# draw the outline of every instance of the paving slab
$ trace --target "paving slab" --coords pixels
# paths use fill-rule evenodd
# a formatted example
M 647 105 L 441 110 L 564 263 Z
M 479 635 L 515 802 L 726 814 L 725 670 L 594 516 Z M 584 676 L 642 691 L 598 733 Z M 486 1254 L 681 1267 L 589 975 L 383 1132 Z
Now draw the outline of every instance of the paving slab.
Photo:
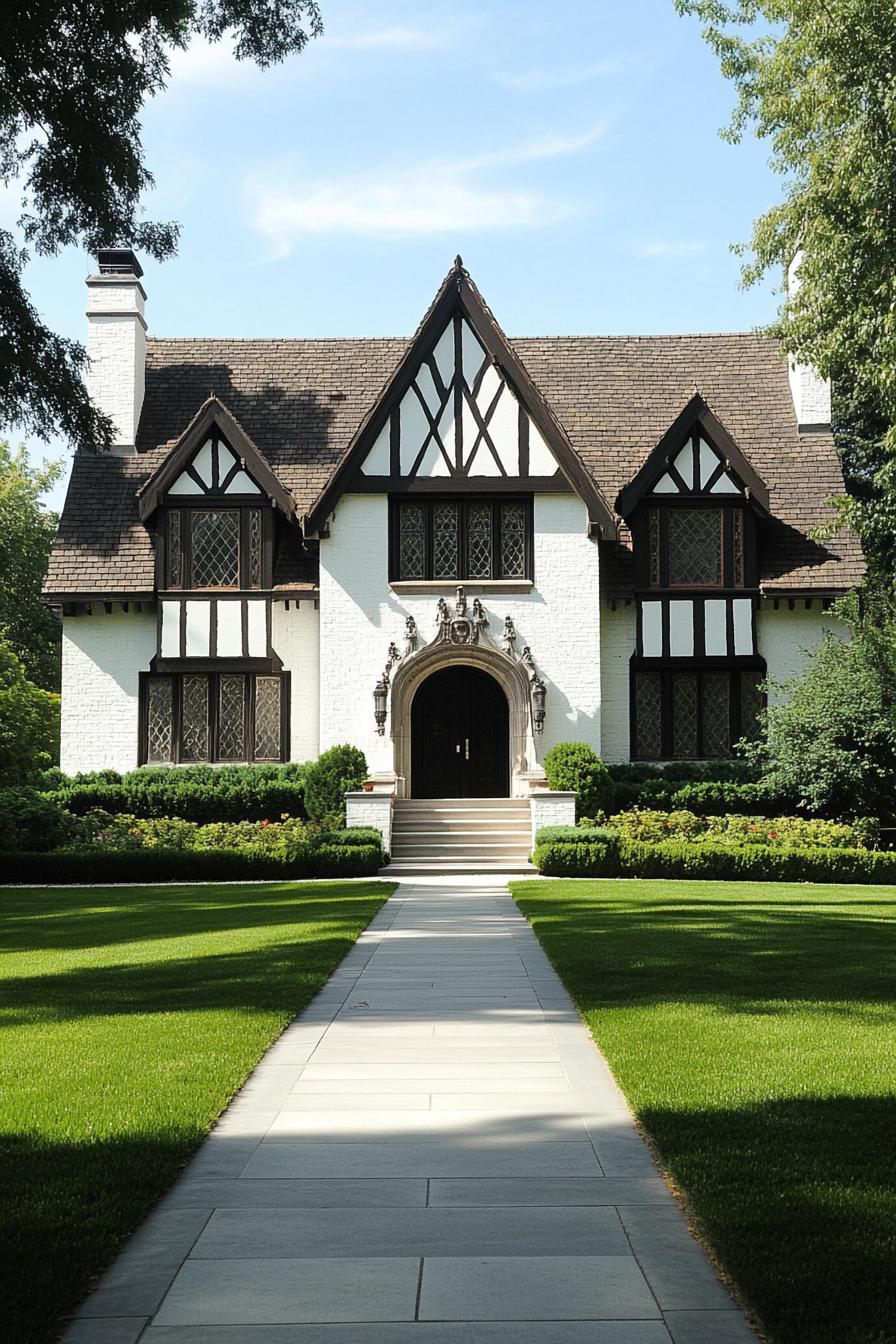
M 83 1307 L 64 1344 L 724 1344 L 748 1344 L 755 1336 L 697 1244 L 641 1138 L 611 1073 L 500 877 L 404 880 L 323 990 L 262 1060 L 184 1174 Z

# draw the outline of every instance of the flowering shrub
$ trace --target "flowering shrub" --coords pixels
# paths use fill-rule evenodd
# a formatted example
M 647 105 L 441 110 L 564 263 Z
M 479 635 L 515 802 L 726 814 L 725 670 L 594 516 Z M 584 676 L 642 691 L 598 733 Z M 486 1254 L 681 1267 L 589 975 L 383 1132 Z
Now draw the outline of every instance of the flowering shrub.
M 849 823 L 838 823 L 816 818 L 788 817 L 769 818 L 732 815 L 703 817 L 686 810 L 670 812 L 637 809 L 612 815 L 607 824 L 627 841 L 653 844 L 671 840 L 719 844 L 736 847 L 755 845 L 792 849 L 835 848 L 873 848 L 877 842 L 878 824 L 874 818 L 859 818 Z

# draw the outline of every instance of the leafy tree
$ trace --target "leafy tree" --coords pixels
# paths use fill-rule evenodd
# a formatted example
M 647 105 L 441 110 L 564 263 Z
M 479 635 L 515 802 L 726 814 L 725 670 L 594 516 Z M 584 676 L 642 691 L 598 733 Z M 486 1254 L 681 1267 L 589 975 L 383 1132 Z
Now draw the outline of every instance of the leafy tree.
M 59 689 L 59 626 L 53 614 L 41 603 L 40 594 L 59 517 L 41 506 L 40 497 L 60 478 L 61 464 L 55 461 L 36 468 L 29 464 L 24 447 L 14 452 L 0 440 L 0 629 L 13 653 L 21 660 L 30 681 L 46 689 Z
M 831 378 L 839 393 L 836 417 L 851 496 L 840 502 L 840 518 L 857 530 L 874 565 L 891 579 L 896 567 L 896 178 L 893 171 L 896 149 L 896 6 L 889 0 L 675 0 L 678 11 L 704 21 L 703 34 L 738 93 L 735 111 L 725 135 L 736 143 L 749 126 L 770 143 L 772 167 L 784 178 L 783 199 L 756 219 L 743 273 L 746 284 L 786 267 L 801 248 L 800 286 L 784 298 L 773 332 L 787 350 Z
M 58 430 L 76 444 L 97 448 L 111 446 L 112 426 L 90 403 L 80 377 L 85 358 L 84 348 L 53 333 L 41 320 L 21 283 L 30 245 L 42 256 L 74 243 L 91 251 L 114 244 L 138 247 L 161 261 L 176 251 L 177 225 L 140 220 L 140 199 L 154 181 L 144 162 L 139 118 L 144 103 L 166 87 L 171 49 L 184 48 L 195 36 L 215 42 L 232 33 L 236 59 L 251 59 L 264 68 L 301 49 L 323 30 L 317 0 L 92 0 L 7 0 L 0 8 L 0 183 L 22 185 L 24 211 L 19 221 L 24 248 L 10 231 L 0 230 L 0 425 L 17 423 L 45 438 Z
M 766 741 L 745 747 L 748 755 L 762 764 L 766 782 L 783 795 L 792 797 L 800 808 L 811 813 L 837 817 L 872 815 L 896 820 L 896 619 L 888 602 L 872 600 L 861 611 L 856 594 L 839 603 L 838 613 L 853 625 L 853 639 L 848 643 L 828 633 L 802 674 L 777 687 L 787 698 L 766 711 Z
M 59 729 L 59 695 L 40 689 L 27 680 L 22 664 L 4 640 L 0 637 L 0 783 L 9 784 L 24 782 L 58 761 Z

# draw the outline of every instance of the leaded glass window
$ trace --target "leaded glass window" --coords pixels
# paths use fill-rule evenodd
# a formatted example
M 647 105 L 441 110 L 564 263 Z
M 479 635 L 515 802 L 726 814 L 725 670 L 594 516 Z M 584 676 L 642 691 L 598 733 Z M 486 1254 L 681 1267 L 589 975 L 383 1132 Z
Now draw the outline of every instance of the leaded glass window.
M 209 759 L 209 742 L 208 719 L 209 699 L 208 692 L 209 680 L 207 676 L 197 675 L 184 675 L 182 683 L 181 759 L 185 761 L 205 761 Z
M 467 547 L 467 577 L 471 579 L 492 577 L 492 508 L 490 503 L 473 503 L 468 510 Z
M 256 588 L 261 586 L 262 568 L 262 521 L 260 511 L 253 509 L 248 512 L 248 551 L 249 567 L 248 582 L 250 587 Z
M 698 756 L 698 695 L 696 673 L 676 673 L 672 678 L 672 755 L 677 758 L 689 758 Z
M 218 759 L 223 760 L 246 760 L 245 689 L 245 676 L 237 674 L 222 674 L 219 679 L 218 714 Z
M 425 530 L 424 509 L 422 505 L 413 503 L 403 503 L 399 512 L 399 577 L 403 579 L 425 579 Z
M 740 700 L 741 736 L 749 740 L 754 740 L 759 736 L 761 712 L 764 706 L 764 697 L 761 691 L 762 678 L 759 673 L 748 670 L 740 673 Z
M 239 514 L 235 511 L 193 510 L 191 514 L 191 540 L 192 586 L 198 588 L 239 587 Z
M 280 727 L 281 723 L 280 688 L 280 677 L 260 677 L 256 678 L 255 721 L 255 760 L 279 760 L 281 752 Z
M 184 584 L 183 548 L 182 539 L 182 516 L 180 511 L 174 510 L 168 514 L 168 585 L 173 588 L 182 588 Z
M 657 509 L 651 509 L 649 513 L 649 561 L 650 565 L 649 582 L 652 587 L 657 587 L 661 585 L 661 554 L 660 531 L 660 515 Z
M 154 676 L 149 679 L 147 699 L 147 748 L 146 757 L 149 764 L 169 763 L 172 759 L 173 739 L 173 678 L 166 676 Z
M 635 754 L 639 757 L 649 759 L 659 759 L 662 754 L 662 698 L 660 673 L 641 672 L 635 675 L 635 713 L 636 731 Z
M 520 500 L 501 504 L 500 515 L 500 561 L 502 578 L 525 578 L 526 568 L 526 508 Z
M 705 672 L 702 677 L 702 704 L 701 709 L 702 745 L 701 756 L 707 758 L 729 756 L 731 749 L 731 735 L 729 699 L 730 673 L 721 672 Z
M 464 581 L 530 578 L 532 501 L 521 498 L 440 498 L 393 500 L 391 516 L 391 576 L 393 580 Z
M 744 516 L 742 510 L 736 508 L 732 514 L 732 583 L 736 586 L 742 586 L 744 582 L 745 563 L 744 550 Z
M 438 579 L 454 579 L 458 577 L 458 507 L 455 502 L 437 503 L 433 510 L 433 578 Z
M 722 511 L 718 509 L 669 509 L 667 518 L 668 580 L 670 586 L 722 586 Z

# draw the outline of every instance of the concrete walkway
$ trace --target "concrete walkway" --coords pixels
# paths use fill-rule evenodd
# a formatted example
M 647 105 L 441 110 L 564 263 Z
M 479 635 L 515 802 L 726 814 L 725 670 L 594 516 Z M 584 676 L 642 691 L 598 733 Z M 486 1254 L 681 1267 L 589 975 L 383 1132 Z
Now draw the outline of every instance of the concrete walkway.
M 620 1092 L 533 935 L 499 878 L 404 881 L 315 1001 L 268 1053 L 174 1189 L 120 1257 L 65 1336 L 67 1344 L 407 1344 L 749 1344 L 756 1339 L 687 1230 L 634 1127 Z

